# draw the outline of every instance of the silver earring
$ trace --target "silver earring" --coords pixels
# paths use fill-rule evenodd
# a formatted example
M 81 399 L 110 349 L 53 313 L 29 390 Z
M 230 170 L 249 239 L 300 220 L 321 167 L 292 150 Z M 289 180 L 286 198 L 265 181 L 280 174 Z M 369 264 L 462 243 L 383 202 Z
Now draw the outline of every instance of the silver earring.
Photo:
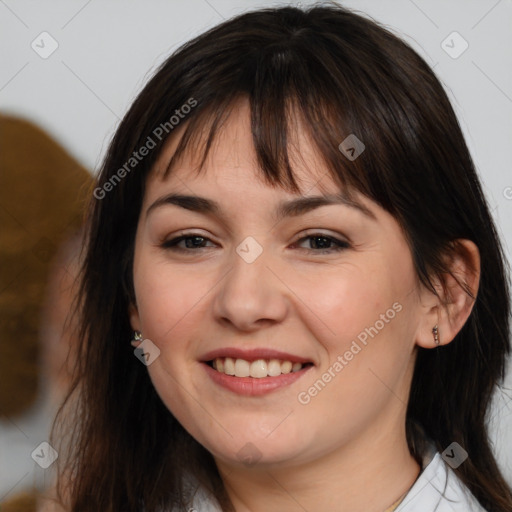
M 134 336 L 132 342 L 131 340 L 131 345 L 135 347 L 138 347 L 143 340 L 143 338 L 142 333 L 138 331 L 134 331 Z
M 439 346 L 440 344 L 438 328 L 438 324 L 437 326 L 436 324 L 432 330 L 434 337 L 434 339 L 436 346 Z

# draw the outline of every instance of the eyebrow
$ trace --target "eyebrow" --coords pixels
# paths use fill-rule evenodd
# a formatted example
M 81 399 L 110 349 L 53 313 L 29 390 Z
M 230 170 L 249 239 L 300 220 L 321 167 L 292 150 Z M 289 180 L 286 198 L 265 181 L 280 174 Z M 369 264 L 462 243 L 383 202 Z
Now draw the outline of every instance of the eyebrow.
M 333 205 L 343 205 L 356 209 L 371 219 L 376 220 L 376 216 L 372 211 L 362 204 L 340 193 L 318 196 L 304 196 L 289 200 L 283 201 L 277 205 L 273 215 L 276 220 L 280 220 L 286 217 L 296 217 L 302 215 L 322 206 Z M 214 215 L 218 217 L 223 217 L 220 204 L 214 200 L 199 196 L 171 193 L 158 199 L 149 206 L 146 212 L 146 216 L 156 209 L 166 205 L 175 205 L 191 211 L 207 215 Z

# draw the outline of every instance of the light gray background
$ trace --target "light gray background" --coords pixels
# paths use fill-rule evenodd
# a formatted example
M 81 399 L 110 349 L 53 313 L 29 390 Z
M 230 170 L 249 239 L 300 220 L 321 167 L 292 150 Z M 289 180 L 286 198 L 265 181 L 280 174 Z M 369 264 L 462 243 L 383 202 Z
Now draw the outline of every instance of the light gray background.
M 32 120 L 53 135 L 74 157 L 91 170 L 98 167 L 114 130 L 135 96 L 161 61 L 182 43 L 226 18 L 245 10 L 284 4 L 269 1 L 203 0 L 172 1 L 114 0 L 68 1 L 0 0 L 0 45 L 2 56 L 0 71 L 0 110 Z M 512 0 L 360 0 L 339 2 L 363 12 L 388 26 L 410 43 L 431 65 L 445 86 L 457 112 L 500 230 L 505 240 L 509 262 L 512 243 L 512 155 L 511 151 L 512 135 Z M 3 418 L 0 425 L 0 500 L 21 490 L 26 486 L 46 480 L 44 471 L 35 465 L 29 454 L 39 443 L 47 439 L 47 416 L 41 401 L 25 418 Z M 509 365 L 506 392 L 497 393 L 493 407 L 491 434 L 498 460 L 508 480 L 512 483 L 512 370 Z M 30 46 L 44 30 L 58 42 L 58 48 L 48 59 L 42 59 Z M 469 48 L 456 59 L 445 53 L 441 43 L 455 30 L 468 42 Z M 453 51 L 461 48 L 461 40 L 447 39 Z M 315 2 L 298 2 L 305 7 Z

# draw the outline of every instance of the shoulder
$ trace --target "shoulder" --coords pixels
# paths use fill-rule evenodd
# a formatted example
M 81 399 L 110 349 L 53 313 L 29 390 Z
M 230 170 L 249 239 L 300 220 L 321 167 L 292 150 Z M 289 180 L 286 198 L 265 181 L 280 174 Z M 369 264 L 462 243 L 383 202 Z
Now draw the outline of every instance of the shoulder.
M 442 455 L 431 448 L 426 457 L 427 463 L 419 477 L 395 512 L 486 512 L 448 464 L 443 460 Z

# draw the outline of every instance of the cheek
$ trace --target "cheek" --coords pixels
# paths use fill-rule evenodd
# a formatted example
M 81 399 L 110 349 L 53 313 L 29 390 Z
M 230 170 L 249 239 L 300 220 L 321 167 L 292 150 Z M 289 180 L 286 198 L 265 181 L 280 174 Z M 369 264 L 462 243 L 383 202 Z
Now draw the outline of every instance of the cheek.
M 192 309 L 206 293 L 197 279 L 187 273 L 181 272 L 156 258 L 146 251 L 135 261 L 134 270 L 134 281 L 137 304 L 143 335 L 158 345 L 162 344 L 178 330 L 181 330 L 189 313 L 193 313 Z
M 195 401 L 190 402 L 190 396 L 200 396 L 190 378 L 197 370 L 194 366 L 198 364 L 193 358 L 195 338 L 193 334 L 197 328 L 198 315 L 204 315 L 202 298 L 208 293 L 207 284 L 202 280 L 194 279 L 193 274 L 180 272 L 159 261 L 150 255 L 143 254 L 135 264 L 134 279 L 137 302 L 143 336 L 157 346 L 160 351 L 159 355 L 147 369 L 156 391 L 166 406 L 185 428 L 194 435 L 200 435 L 194 418 L 201 417 L 201 410 L 196 410 Z M 199 285 L 198 281 L 204 282 L 203 287 Z
M 302 283 L 302 288 L 297 290 L 297 295 L 304 298 L 304 303 L 309 306 L 316 319 L 316 323 L 319 327 L 314 330 L 318 333 L 325 333 L 322 337 L 327 344 L 336 346 L 350 341 L 366 328 L 372 326 L 389 310 L 389 315 L 394 317 L 396 312 L 393 308 L 394 303 L 401 300 L 402 294 L 401 286 L 396 286 L 389 271 L 385 271 L 381 262 L 375 262 L 372 266 L 368 261 L 363 264 L 339 267 L 336 271 L 319 281 Z
M 301 290 L 315 314 L 311 329 L 327 353 L 321 368 L 322 372 L 332 372 L 324 378 L 335 383 L 325 395 L 344 403 L 372 403 L 380 392 L 387 394 L 386 388 L 378 378 L 391 385 L 401 379 L 409 364 L 413 347 L 414 320 L 417 307 L 414 291 L 415 282 L 412 262 L 407 252 L 393 254 L 388 258 L 367 257 L 360 264 L 341 267 L 328 279 L 323 280 L 325 284 L 310 283 Z

